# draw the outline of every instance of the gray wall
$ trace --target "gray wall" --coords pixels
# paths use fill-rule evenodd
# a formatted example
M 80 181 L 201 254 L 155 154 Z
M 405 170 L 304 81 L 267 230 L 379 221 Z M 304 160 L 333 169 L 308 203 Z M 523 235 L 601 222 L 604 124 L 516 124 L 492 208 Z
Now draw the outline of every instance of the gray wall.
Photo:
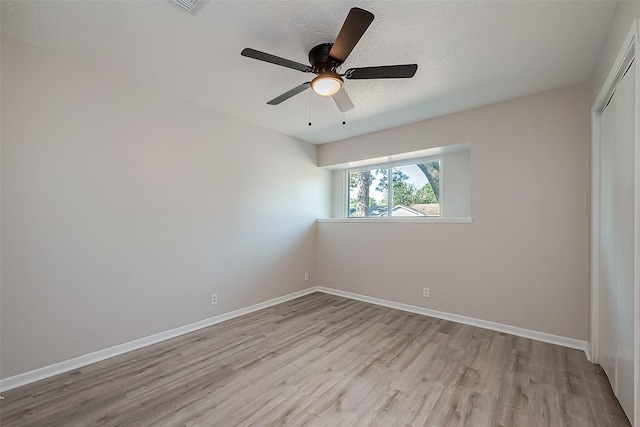
M 318 285 L 581 340 L 589 339 L 589 100 L 587 84 L 581 84 L 325 145 L 319 147 L 319 163 L 329 165 L 465 142 L 471 142 L 471 224 L 421 223 L 368 223 L 322 222 L 318 224 Z M 431 298 L 425 299 L 421 295 L 423 285 L 431 288 Z
M 306 288 L 315 281 L 316 218 L 329 216 L 330 172 L 317 168 L 316 147 L 142 87 L 103 71 L 19 43 L 2 40 L 2 143 L 1 174 L 2 184 L 1 367 L 3 378 L 180 326 Z M 219 305 L 210 305 L 210 293 L 218 292 Z M 310 272 L 310 281 L 304 282 L 304 272 Z

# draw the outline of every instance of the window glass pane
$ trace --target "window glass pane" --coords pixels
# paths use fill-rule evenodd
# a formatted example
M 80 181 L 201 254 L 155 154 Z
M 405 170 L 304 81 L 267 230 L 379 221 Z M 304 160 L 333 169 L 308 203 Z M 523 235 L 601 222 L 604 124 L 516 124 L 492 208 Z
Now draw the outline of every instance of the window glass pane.
M 429 162 L 396 167 L 392 167 L 392 192 L 393 202 L 391 215 L 398 217 L 427 216 L 440 216 L 440 205 L 439 201 L 440 195 L 439 189 L 440 167 L 440 160 Z
M 369 170 L 352 172 L 349 173 L 349 206 L 348 217 L 376 217 L 387 216 L 387 193 L 386 182 L 387 168 Z

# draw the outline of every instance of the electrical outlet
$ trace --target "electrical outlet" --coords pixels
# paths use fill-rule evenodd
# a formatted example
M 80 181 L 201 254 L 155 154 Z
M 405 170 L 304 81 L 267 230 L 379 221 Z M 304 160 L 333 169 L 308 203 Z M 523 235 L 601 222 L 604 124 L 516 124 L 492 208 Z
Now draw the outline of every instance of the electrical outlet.
M 218 303 L 218 299 L 217 294 L 211 294 L 211 304 L 214 305 Z
M 309 280 L 309 274 L 307 271 L 304 276 L 304 280 L 307 281 Z
M 423 287 L 423 297 L 429 298 L 430 296 L 430 291 L 428 287 Z

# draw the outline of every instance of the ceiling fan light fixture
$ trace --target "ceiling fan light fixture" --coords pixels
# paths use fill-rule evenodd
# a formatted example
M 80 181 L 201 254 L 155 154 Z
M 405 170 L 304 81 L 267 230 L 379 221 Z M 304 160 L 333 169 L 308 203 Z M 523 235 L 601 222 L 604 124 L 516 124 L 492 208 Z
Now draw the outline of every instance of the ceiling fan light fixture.
M 311 85 L 312 90 L 319 95 L 324 96 L 331 96 L 338 92 L 343 86 L 343 81 L 341 77 L 336 73 L 330 72 L 332 73 L 324 73 L 319 75 L 312 80 Z

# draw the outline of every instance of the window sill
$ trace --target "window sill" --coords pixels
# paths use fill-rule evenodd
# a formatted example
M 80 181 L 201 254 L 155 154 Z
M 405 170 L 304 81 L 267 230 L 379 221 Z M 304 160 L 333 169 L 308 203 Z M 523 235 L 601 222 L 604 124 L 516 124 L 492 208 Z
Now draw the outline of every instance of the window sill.
M 450 217 L 446 218 L 434 217 L 409 218 L 395 217 L 388 217 L 384 218 L 378 217 L 372 217 L 368 218 L 329 218 L 317 219 L 317 222 L 322 223 L 473 223 L 473 217 Z

